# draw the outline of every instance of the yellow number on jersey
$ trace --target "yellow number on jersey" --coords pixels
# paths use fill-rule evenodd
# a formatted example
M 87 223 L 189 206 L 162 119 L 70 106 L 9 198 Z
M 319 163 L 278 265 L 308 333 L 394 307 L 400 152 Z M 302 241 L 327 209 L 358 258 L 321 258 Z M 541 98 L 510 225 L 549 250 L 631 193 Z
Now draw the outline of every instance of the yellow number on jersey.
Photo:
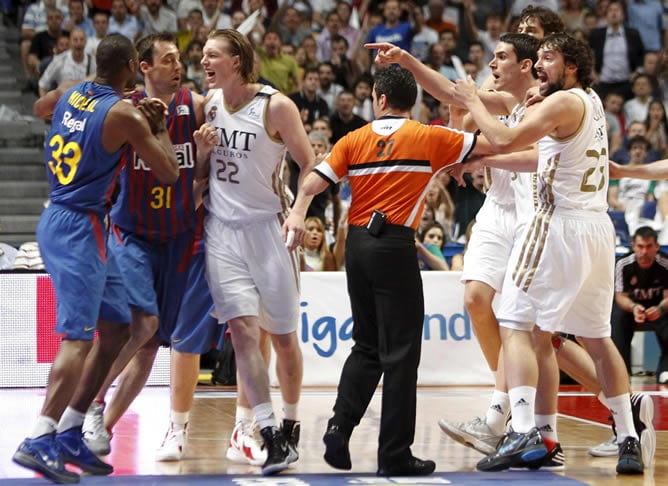
M 71 141 L 65 144 L 61 135 L 54 135 L 47 145 L 51 148 L 51 159 L 48 163 L 48 167 L 62 185 L 67 185 L 71 183 L 76 174 L 81 157 L 81 147 L 77 142 Z M 67 168 L 67 174 L 63 169 L 64 164 Z
M 172 190 L 171 186 L 164 188 L 160 186 L 157 186 L 152 189 L 152 193 L 153 199 L 150 204 L 152 209 L 160 209 L 164 208 L 169 209 L 171 208 Z

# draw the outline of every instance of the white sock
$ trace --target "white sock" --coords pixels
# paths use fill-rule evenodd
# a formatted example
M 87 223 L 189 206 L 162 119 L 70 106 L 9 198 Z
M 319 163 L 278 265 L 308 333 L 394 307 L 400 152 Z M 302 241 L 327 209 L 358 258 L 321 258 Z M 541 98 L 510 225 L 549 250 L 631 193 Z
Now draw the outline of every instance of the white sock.
M 629 392 L 615 397 L 609 397 L 607 400 L 609 408 L 614 418 L 617 434 L 617 441 L 621 444 L 626 437 L 633 437 L 638 439 L 638 436 L 635 430 Z
M 539 430 L 542 437 L 553 441 L 558 443 L 557 426 L 557 415 L 555 414 L 544 415 L 536 414 L 535 417 L 536 426 Z
M 298 403 L 290 404 L 283 400 L 283 408 L 284 418 L 290 420 L 296 421 L 298 416 Z
M 276 419 L 273 411 L 272 402 L 267 402 L 256 405 L 253 409 L 254 414 L 261 430 L 266 427 L 276 427 L 277 425 Z
M 29 437 L 33 439 L 41 436 L 47 434 L 52 434 L 56 429 L 58 424 L 55 420 L 48 416 L 40 415 L 37 419 L 32 432 Z
M 250 424 L 255 416 L 252 409 L 238 405 L 236 406 L 235 423 L 241 422 L 245 424 Z
M 184 429 L 189 421 L 190 411 L 184 412 L 177 412 L 171 409 L 170 414 L 170 419 L 173 430 L 180 430 Z
M 502 435 L 505 429 L 505 423 L 509 407 L 510 400 L 508 393 L 503 392 L 498 390 L 494 390 L 490 405 L 486 413 L 486 423 L 495 435 Z
M 526 433 L 536 426 L 534 413 L 535 404 L 536 388 L 528 386 L 520 386 L 509 390 L 509 395 L 512 418 L 512 426 L 514 431 L 520 433 Z
M 72 408 L 73 407 L 68 406 L 64 412 L 58 424 L 56 431 L 60 433 L 70 429 L 74 427 L 80 427 L 84 424 L 85 413 L 79 412 Z
M 598 399 L 600 403 L 604 405 L 607 408 L 609 408 L 608 403 L 603 391 L 601 391 L 597 396 Z

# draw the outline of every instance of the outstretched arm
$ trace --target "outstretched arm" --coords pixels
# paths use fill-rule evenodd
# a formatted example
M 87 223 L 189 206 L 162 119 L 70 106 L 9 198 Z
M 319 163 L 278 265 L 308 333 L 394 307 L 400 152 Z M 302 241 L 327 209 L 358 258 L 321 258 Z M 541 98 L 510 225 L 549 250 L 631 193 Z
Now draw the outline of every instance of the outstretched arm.
M 646 179 L 650 180 L 661 179 L 668 179 L 668 159 L 663 159 L 652 163 L 639 165 L 620 165 L 610 160 L 610 179 L 629 178 Z

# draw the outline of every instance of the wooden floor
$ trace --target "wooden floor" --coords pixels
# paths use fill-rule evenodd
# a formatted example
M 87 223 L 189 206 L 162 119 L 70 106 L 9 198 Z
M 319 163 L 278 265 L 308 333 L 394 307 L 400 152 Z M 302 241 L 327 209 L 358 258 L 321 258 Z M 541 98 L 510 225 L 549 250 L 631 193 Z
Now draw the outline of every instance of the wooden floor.
M 115 475 L 258 474 L 260 469 L 233 464 L 225 459 L 225 452 L 234 421 L 235 392 L 216 389 L 198 388 L 191 420 L 187 459 L 177 463 L 159 463 L 154 460 L 154 454 L 164 435 L 168 419 L 169 400 L 167 388 L 146 388 L 115 430 L 111 454 L 107 458 L 115 467 Z M 657 432 L 657 450 L 655 463 L 647 468 L 644 477 L 617 477 L 615 473 L 616 458 L 592 458 L 587 453 L 587 447 L 610 438 L 610 428 L 603 424 L 607 414 L 594 398 L 570 387 L 560 397 L 559 437 L 566 455 L 566 476 L 594 485 L 668 485 L 668 387 L 644 386 L 653 397 L 655 408 L 655 425 L 662 430 Z M 438 471 L 472 471 L 481 455 L 452 441 L 442 433 L 437 424 L 438 419 L 467 420 L 486 409 L 491 390 L 487 388 L 448 388 L 420 388 L 418 395 L 417 431 L 413 451 L 416 456 L 436 460 Z M 3 420 L 0 438 L 0 478 L 26 478 L 34 475 L 10 462 L 14 450 L 32 426 L 43 400 L 44 389 L 1 389 L 0 404 Z M 321 441 L 334 399 L 334 390 L 304 390 L 299 412 L 302 423 L 300 459 L 290 471 L 297 473 L 320 473 L 335 472 L 322 459 L 324 448 Z M 376 468 L 376 449 L 380 406 L 379 395 L 376 394 L 365 418 L 351 437 L 353 472 L 374 472 Z M 276 391 L 273 395 L 276 410 L 280 410 L 280 395 Z

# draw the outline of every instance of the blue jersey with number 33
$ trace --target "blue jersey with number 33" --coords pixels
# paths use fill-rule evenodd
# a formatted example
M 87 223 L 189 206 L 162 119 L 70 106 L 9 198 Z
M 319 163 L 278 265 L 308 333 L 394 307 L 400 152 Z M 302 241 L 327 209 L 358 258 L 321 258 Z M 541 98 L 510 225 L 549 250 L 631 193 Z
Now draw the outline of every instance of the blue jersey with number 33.
M 46 170 L 51 187 L 50 201 L 77 210 L 91 210 L 97 213 L 102 213 L 108 210 L 115 179 L 120 169 L 119 159 L 123 148 L 110 154 L 103 148 L 101 137 L 103 124 L 107 114 L 113 105 L 121 101 L 121 95 L 111 87 L 90 82 L 83 82 L 74 86 L 63 95 L 56 104 L 49 133 L 45 145 L 45 156 Z

